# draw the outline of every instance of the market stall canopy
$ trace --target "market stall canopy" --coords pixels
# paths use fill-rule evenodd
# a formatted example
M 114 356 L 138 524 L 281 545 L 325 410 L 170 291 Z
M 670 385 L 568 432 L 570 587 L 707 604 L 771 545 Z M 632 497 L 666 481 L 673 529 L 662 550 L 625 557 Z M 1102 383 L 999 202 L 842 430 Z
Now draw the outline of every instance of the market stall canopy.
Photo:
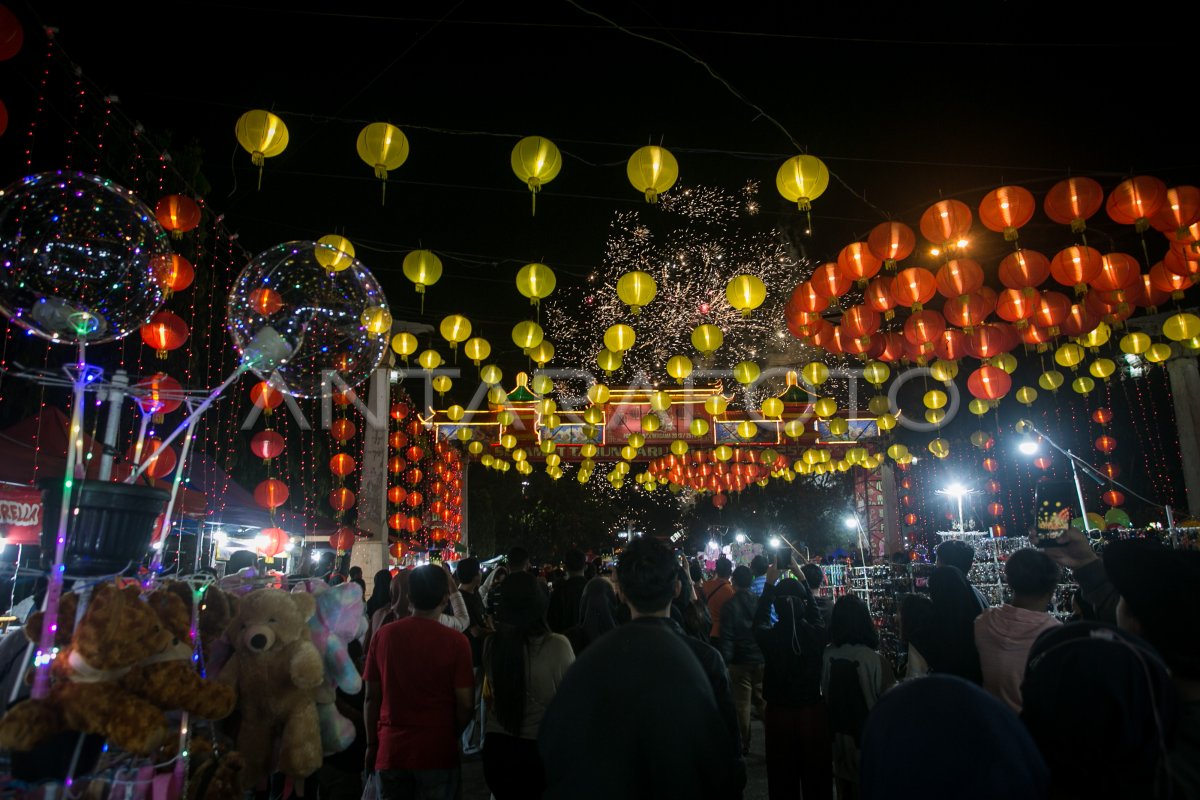
M 32 485 L 39 480 L 47 478 L 60 478 L 64 475 L 68 442 L 69 419 L 59 408 L 47 407 L 38 413 L 0 431 L 0 483 Z M 207 510 L 204 492 L 180 486 L 175 512 L 191 518 L 202 518 Z M 86 477 L 93 480 L 97 477 L 103 452 L 102 444 L 85 432 L 80 437 Z M 151 481 L 155 487 L 170 491 L 171 481 L 156 479 Z

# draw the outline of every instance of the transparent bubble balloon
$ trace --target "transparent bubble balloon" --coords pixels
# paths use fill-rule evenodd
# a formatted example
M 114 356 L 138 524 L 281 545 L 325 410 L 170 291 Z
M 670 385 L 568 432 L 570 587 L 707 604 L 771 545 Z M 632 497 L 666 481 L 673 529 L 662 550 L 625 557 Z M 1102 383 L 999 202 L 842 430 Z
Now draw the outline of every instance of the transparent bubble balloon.
M 347 268 L 331 273 L 316 257 L 330 246 L 304 240 L 280 244 L 256 256 L 241 272 L 228 296 L 228 323 L 236 350 L 251 364 L 252 371 L 266 381 L 276 372 L 282 389 L 295 396 L 306 398 L 325 396 L 362 383 L 381 362 L 390 341 L 390 330 L 367 329 L 371 321 L 384 317 L 388 307 L 382 288 L 368 269 L 356 258 Z
M 129 190 L 96 175 L 60 171 L 35 174 L 13 183 L 0 193 L 0 313 L 39 336 L 61 343 L 101 343 L 117 340 L 139 329 L 164 302 L 164 281 L 169 274 L 171 253 L 168 238 L 152 211 Z

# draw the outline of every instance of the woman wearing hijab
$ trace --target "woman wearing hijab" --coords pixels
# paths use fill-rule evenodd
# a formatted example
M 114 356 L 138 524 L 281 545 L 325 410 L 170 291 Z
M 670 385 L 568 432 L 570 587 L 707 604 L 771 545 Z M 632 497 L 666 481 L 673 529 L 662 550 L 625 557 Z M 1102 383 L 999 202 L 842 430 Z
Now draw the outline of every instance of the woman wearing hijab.
M 618 602 L 612 583 L 607 578 L 598 576 L 592 579 L 585 585 L 580 604 L 580 617 L 579 624 L 567 630 L 565 634 L 570 642 L 576 656 L 580 655 L 589 644 L 617 625 L 614 612 Z
M 956 566 L 942 566 L 935 569 L 929 580 L 930 595 L 933 605 L 931 617 L 927 624 L 911 632 L 908 639 L 926 659 L 930 672 L 954 674 L 982 686 L 982 672 L 974 634 L 974 621 L 979 612 L 978 602 L 973 590 L 963 574 Z
M 546 619 L 547 596 L 532 573 L 517 572 L 507 577 L 497 612 L 497 628 L 484 644 L 483 665 L 485 680 L 483 696 L 489 707 L 483 751 L 484 778 L 495 800 L 523 800 L 540 797 L 545 788 L 545 773 L 537 748 L 537 736 L 543 716 L 574 657 L 570 643 L 564 636 L 550 632 Z

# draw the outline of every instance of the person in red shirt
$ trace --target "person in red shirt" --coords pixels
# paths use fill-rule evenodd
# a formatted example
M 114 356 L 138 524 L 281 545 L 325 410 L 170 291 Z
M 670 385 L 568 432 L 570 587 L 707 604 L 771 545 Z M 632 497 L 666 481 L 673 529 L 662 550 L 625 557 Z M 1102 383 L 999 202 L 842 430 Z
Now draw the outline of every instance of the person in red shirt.
M 730 580 L 733 568 L 732 562 L 726 556 L 722 556 L 716 560 L 715 569 L 715 577 L 704 583 L 702 588 L 707 599 L 707 603 L 713 622 L 711 633 L 711 640 L 714 647 L 720 648 L 720 617 L 721 609 L 724 605 L 735 593 Z
M 409 593 L 413 615 L 381 627 L 372 640 L 365 672 L 367 749 L 364 765 L 368 772 L 377 772 L 379 797 L 383 800 L 455 800 L 461 785 L 459 736 L 473 714 L 474 682 L 471 648 L 465 635 L 442 624 L 438 619 L 449 598 L 449 582 L 443 569 L 429 564 L 410 572 Z

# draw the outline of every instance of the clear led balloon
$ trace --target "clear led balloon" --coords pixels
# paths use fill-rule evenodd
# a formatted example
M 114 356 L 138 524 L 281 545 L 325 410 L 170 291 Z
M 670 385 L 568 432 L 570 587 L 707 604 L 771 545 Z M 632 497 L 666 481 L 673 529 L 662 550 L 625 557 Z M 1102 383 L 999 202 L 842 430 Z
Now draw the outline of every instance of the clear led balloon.
M 171 252 L 167 236 L 151 210 L 127 189 L 99 176 L 61 171 L 36 174 L 21 179 L 0 192 L 0 311 L 15 323 L 53 342 L 95 344 L 117 340 L 139 329 L 164 302 L 164 282 L 171 269 Z
M 301 240 L 278 245 L 256 256 L 237 278 L 228 298 L 228 323 L 236 350 L 243 355 L 250 343 L 262 340 L 264 331 L 277 333 L 287 353 L 276 369 L 288 393 L 309 399 L 341 390 L 333 372 L 350 388 L 361 384 L 381 362 L 390 341 L 390 331 L 369 331 L 363 320 L 366 309 L 387 311 L 387 302 L 378 281 L 357 258 L 345 269 L 331 273 L 316 256 L 329 246 Z M 252 370 L 265 380 L 270 378 L 270 370 Z

